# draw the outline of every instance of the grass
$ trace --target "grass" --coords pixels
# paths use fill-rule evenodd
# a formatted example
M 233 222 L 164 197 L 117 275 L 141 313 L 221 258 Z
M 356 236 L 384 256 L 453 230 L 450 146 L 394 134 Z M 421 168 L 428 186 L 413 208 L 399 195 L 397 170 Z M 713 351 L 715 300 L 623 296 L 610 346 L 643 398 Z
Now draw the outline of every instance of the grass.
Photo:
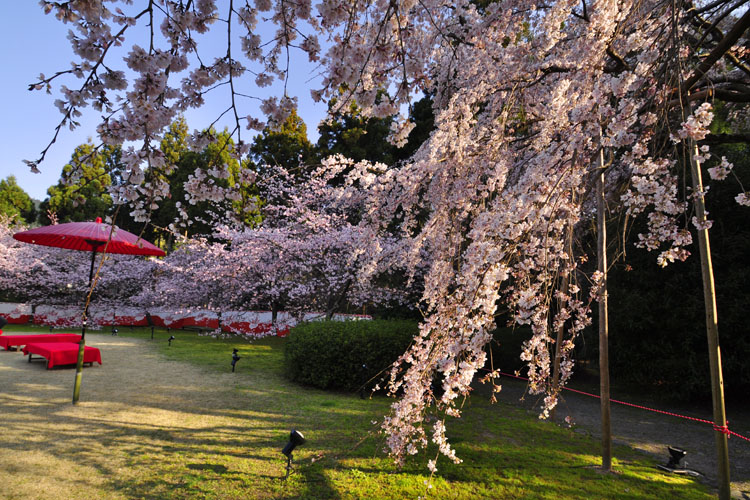
M 141 349 L 139 358 L 153 357 L 145 380 L 154 380 L 155 389 L 128 387 L 148 383 L 120 380 L 122 390 L 95 394 L 101 399 L 73 407 L 62 399 L 45 402 L 43 391 L 60 377 L 67 393 L 73 369 L 47 370 L 26 367 L 14 377 L 49 377 L 29 385 L 28 380 L 13 380 L 11 392 L 0 397 L 5 431 L 0 444 L 0 490 L 0 498 L 34 498 L 29 482 L 44 480 L 62 498 L 217 499 L 247 498 L 364 499 L 429 497 L 442 499 L 521 498 L 537 499 L 612 498 L 626 499 L 667 498 L 700 499 L 713 497 L 706 487 L 686 477 L 664 475 L 655 468 L 655 459 L 622 447 L 615 447 L 615 475 L 597 471 L 599 443 L 577 432 L 540 420 L 518 408 L 505 404 L 490 405 L 483 397 L 474 397 L 466 404 L 463 419 L 448 422 L 448 434 L 464 464 L 455 465 L 441 457 L 437 461 L 438 473 L 430 480 L 425 461 L 436 456 L 434 447 L 413 457 L 400 469 L 382 452 L 383 442 L 371 422 L 385 415 L 391 400 L 379 397 L 362 401 L 357 395 L 325 392 L 291 384 L 283 375 L 283 339 L 271 338 L 250 342 L 237 339 L 214 339 L 191 332 L 157 330 L 152 343 L 150 329 L 120 329 L 119 337 L 110 337 L 107 329 L 90 338 L 113 343 L 102 351 L 105 365 L 84 371 L 82 399 L 94 399 L 86 387 L 107 374 L 108 352 L 114 352 L 116 342 L 135 344 L 122 353 Z M 295 451 L 296 470 L 287 481 L 282 481 L 285 463 L 280 452 L 292 427 L 301 430 L 309 441 Z M 241 358 L 233 374 L 230 366 L 232 348 L 238 348 Z M 5 333 L 46 330 L 30 327 L 14 327 Z M 85 419 L 89 435 L 79 435 L 76 426 Z M 18 372 L 2 370 L 0 379 Z M 177 337 L 169 347 L 166 340 L 170 334 Z M 49 487 L 38 494 L 40 498 L 49 496 Z M 39 435 L 70 437 L 40 439 Z M 17 354 L 0 352 L 3 358 Z

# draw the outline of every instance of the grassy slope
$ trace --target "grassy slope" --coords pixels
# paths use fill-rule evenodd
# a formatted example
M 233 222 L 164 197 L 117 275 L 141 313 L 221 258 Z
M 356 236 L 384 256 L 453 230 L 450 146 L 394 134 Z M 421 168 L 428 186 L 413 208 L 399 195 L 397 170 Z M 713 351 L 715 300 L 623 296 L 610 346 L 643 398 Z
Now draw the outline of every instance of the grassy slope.
M 232 347 L 238 347 L 242 359 L 218 398 L 200 414 L 185 412 L 175 430 L 133 427 L 129 436 L 115 436 L 107 445 L 111 453 L 121 457 L 125 467 L 102 471 L 114 496 L 149 499 L 302 498 L 415 498 L 427 495 L 432 498 L 589 498 L 674 498 L 695 499 L 712 497 L 705 487 L 686 478 L 664 475 L 655 469 L 653 459 L 624 448 L 615 448 L 617 475 L 604 475 L 596 471 L 598 443 L 573 431 L 542 421 L 517 408 L 502 404 L 491 405 L 479 396 L 466 403 L 464 418 L 448 422 L 448 435 L 464 463 L 456 466 L 443 458 L 438 459 L 438 471 L 428 492 L 426 460 L 435 456 L 434 448 L 413 458 L 400 470 L 381 452 L 383 443 L 371 422 L 387 413 L 389 399 L 360 400 L 356 395 L 329 393 L 293 385 L 283 377 L 283 339 L 271 338 L 250 343 L 236 339 L 214 339 L 191 332 L 170 331 L 177 337 L 170 348 L 165 340 L 168 332 L 157 330 L 153 348 L 165 358 L 197 365 L 206 376 L 228 373 Z M 279 480 L 285 471 L 281 450 L 292 427 L 304 432 L 309 441 L 295 452 L 296 470 L 287 482 Z M 120 329 L 120 335 L 149 339 L 151 329 Z M 13 327 L 13 332 L 43 330 Z M 187 431 L 194 424 L 202 429 L 200 433 Z

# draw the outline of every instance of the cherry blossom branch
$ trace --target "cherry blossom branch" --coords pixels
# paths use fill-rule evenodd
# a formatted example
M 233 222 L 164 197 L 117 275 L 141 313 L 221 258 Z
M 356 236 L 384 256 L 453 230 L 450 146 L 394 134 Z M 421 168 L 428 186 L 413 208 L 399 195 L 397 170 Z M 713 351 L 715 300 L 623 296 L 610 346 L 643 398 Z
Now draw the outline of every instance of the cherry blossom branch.
M 33 161 L 23 160 L 34 172 L 38 172 L 38 165 L 43 162 L 48 151 L 56 141 L 62 127 L 71 119 L 76 110 L 75 106 L 69 104 L 65 109 L 64 117 L 56 127 L 55 126 L 53 137 L 47 145 L 42 151 L 38 159 Z M 121 38 L 130 26 L 129 24 L 125 24 L 122 28 L 110 41 L 102 50 L 100 55 L 89 72 L 86 79 L 77 92 L 78 95 L 83 94 L 84 91 L 96 77 L 96 72 L 99 66 L 103 65 L 103 61 L 110 48 Z M 132 18 L 136 20 L 149 12 L 149 7 Z M 34 84 L 30 84 L 30 88 L 36 89 L 37 85 L 45 82 L 38 82 Z M 67 72 L 59 72 L 54 76 L 59 76 Z M 47 6 L 52 4 L 45 3 L 45 10 L 47 10 Z M 76 70 L 69 71 L 75 74 Z

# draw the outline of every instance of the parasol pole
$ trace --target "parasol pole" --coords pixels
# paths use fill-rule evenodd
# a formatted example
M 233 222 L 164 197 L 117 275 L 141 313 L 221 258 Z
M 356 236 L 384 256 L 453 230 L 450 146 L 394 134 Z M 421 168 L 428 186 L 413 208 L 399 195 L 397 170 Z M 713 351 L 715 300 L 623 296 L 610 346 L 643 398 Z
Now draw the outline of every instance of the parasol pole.
M 89 290 L 91 287 L 95 263 L 95 258 L 97 250 L 97 244 L 93 249 L 92 253 L 92 257 L 91 261 L 89 279 Z M 88 301 L 86 304 L 86 309 L 88 305 Z M 95 242 L 90 242 L 93 243 Z
M 115 237 L 116 226 L 109 224 L 102 224 L 101 218 L 97 218 L 94 222 L 73 222 L 52 226 L 47 226 L 18 232 L 12 235 L 14 239 L 27 243 L 92 252 L 89 279 L 89 289 L 86 299 L 83 316 L 81 340 L 79 344 L 79 351 L 73 399 L 73 404 L 78 403 L 85 347 L 85 335 L 89 310 L 89 306 L 95 284 L 96 275 L 94 271 L 95 262 L 97 253 L 114 253 L 133 255 L 142 255 L 165 256 L 165 252 L 152 244 L 145 241 L 138 236 L 120 229 Z M 105 241 L 101 241 L 102 233 L 109 229 L 109 236 Z M 110 243 L 115 243 L 110 251 L 109 247 Z M 105 260 L 101 259 L 100 268 Z M 112 219 L 118 214 L 116 210 Z M 98 249 L 104 246 L 101 252 Z
M 87 296 L 85 303 L 84 314 L 82 324 L 82 331 L 79 346 L 73 396 L 72 403 L 76 405 L 79 399 L 82 376 L 83 365 L 85 346 L 85 335 L 87 323 L 89 301 Z M 90 294 L 93 278 L 93 274 L 97 249 L 103 242 L 88 240 L 86 241 L 93 246 L 89 279 L 89 292 Z

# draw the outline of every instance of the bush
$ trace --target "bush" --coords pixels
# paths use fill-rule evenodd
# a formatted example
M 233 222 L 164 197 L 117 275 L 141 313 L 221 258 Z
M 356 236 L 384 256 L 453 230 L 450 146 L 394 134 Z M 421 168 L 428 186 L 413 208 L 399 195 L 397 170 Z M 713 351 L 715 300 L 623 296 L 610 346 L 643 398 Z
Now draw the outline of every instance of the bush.
M 287 376 L 293 381 L 323 389 L 337 389 L 351 391 L 359 390 L 368 381 L 374 377 L 379 380 L 378 374 L 388 370 L 394 361 L 405 352 L 414 337 L 418 332 L 418 324 L 412 321 L 396 320 L 374 320 L 370 321 L 327 321 L 304 323 L 294 327 L 291 331 L 284 352 Z

